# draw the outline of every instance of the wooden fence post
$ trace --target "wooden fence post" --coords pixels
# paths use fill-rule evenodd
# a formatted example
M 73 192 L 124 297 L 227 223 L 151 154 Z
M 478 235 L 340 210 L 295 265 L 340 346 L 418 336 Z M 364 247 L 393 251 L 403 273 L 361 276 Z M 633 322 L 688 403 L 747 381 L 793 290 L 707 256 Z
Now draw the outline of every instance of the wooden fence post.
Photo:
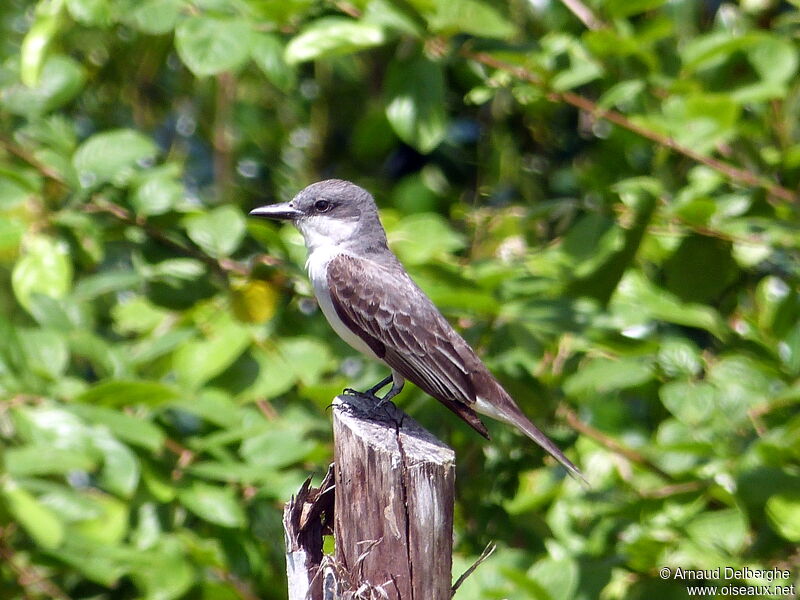
M 287 539 L 287 570 L 290 581 L 290 600 L 326 600 L 340 598 L 385 598 L 391 600 L 450 600 L 451 594 L 452 536 L 454 492 L 454 452 L 390 403 L 370 413 L 370 404 L 350 396 L 336 398 L 333 411 L 335 455 L 333 528 L 336 552 L 334 557 L 322 557 L 320 532 L 330 529 L 330 481 L 316 490 L 304 485 L 294 500 L 286 505 L 284 517 Z M 319 539 L 319 551 L 307 548 L 300 551 L 303 542 Z M 291 585 L 304 580 L 306 587 L 296 585 L 293 593 Z M 309 569 L 306 575 L 298 575 L 305 568 Z

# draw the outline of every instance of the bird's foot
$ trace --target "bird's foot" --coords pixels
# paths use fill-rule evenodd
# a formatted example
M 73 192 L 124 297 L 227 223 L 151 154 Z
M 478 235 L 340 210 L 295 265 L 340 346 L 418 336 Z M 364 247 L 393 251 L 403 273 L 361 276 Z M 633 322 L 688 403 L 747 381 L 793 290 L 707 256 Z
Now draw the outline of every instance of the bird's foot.
M 397 393 L 393 388 L 382 398 L 377 395 L 377 392 L 389 384 L 393 380 L 391 375 L 380 381 L 375 385 L 363 392 L 350 388 L 346 388 L 343 390 L 343 394 L 353 396 L 373 402 L 376 408 L 380 408 L 391 398 Z
M 375 405 L 379 403 L 381 399 L 375 394 L 368 391 L 361 391 L 350 388 L 346 388 L 342 391 L 344 396 L 349 396 L 360 399 Z
M 393 395 L 387 394 L 382 398 L 377 395 L 374 390 L 379 389 L 383 386 L 377 386 L 363 392 L 352 388 L 344 388 L 343 395 L 364 401 L 359 406 L 354 403 L 346 402 L 345 406 L 351 413 L 360 414 L 366 418 L 382 420 L 393 420 L 393 414 L 398 410 L 390 398 Z
M 343 391 L 343 395 L 358 398 L 372 403 L 370 410 L 380 409 L 388 404 L 394 406 L 390 399 L 385 397 L 382 398 L 377 395 L 372 389 L 364 391 L 359 391 L 352 388 L 345 388 Z

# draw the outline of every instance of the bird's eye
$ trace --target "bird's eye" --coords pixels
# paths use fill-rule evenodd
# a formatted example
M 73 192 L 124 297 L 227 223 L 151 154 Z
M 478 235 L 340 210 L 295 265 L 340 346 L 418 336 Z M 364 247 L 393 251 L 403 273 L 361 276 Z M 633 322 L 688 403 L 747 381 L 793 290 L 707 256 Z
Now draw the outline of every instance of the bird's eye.
M 329 201 L 325 200 L 318 200 L 314 203 L 314 207 L 317 212 L 323 212 L 321 213 L 327 212 L 331 209 L 333 205 Z

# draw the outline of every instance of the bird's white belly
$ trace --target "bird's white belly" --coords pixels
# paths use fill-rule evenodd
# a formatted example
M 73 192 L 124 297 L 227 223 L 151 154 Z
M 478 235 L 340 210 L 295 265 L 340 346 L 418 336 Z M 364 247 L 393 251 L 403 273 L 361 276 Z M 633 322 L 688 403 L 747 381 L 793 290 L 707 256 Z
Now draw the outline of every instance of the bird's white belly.
M 350 346 L 368 357 L 382 362 L 367 344 L 347 327 L 337 314 L 332 302 L 327 277 L 328 262 L 343 252 L 334 245 L 326 245 L 314 249 L 309 255 L 305 265 L 320 307 L 327 320 L 336 333 Z

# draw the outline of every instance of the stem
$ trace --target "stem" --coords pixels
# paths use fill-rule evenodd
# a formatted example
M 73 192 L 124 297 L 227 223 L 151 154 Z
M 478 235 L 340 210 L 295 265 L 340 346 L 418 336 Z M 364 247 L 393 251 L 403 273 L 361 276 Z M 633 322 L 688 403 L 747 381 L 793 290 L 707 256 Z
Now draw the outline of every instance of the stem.
M 625 458 L 630 461 L 648 469 L 668 481 L 673 481 L 674 477 L 663 470 L 649 459 L 640 453 L 626 446 L 604 433 L 581 420 L 575 412 L 565 406 L 559 408 L 559 414 L 564 417 L 569 425 L 574 429 L 592 439 L 608 450 Z
M 581 2 L 581 0 L 561 0 L 562 4 L 580 20 L 588 29 L 593 30 L 601 29 L 605 27 L 605 25 L 599 18 L 595 16 L 591 9 Z
M 245 265 L 231 259 L 224 259 L 216 260 L 199 250 L 176 240 L 150 225 L 142 217 L 134 217 L 128 210 L 123 207 L 108 201 L 99 202 L 93 201 L 83 205 L 82 210 L 88 213 L 105 213 L 126 224 L 141 228 L 149 237 L 178 250 L 182 253 L 202 261 L 225 278 L 231 272 L 240 275 L 248 275 L 249 271 Z
M 549 101 L 565 103 L 604 119 L 638 135 L 685 156 L 726 176 L 729 180 L 750 186 L 764 189 L 773 196 L 789 202 L 797 202 L 798 196 L 795 192 L 751 171 L 703 154 L 677 142 L 672 138 L 635 123 L 621 113 L 602 108 L 594 101 L 573 92 L 557 92 L 548 89 L 546 84 L 538 75 L 523 67 L 513 65 L 482 52 L 475 52 L 464 48 L 462 55 L 492 68 L 504 71 L 521 80 L 531 83 L 544 89 Z

